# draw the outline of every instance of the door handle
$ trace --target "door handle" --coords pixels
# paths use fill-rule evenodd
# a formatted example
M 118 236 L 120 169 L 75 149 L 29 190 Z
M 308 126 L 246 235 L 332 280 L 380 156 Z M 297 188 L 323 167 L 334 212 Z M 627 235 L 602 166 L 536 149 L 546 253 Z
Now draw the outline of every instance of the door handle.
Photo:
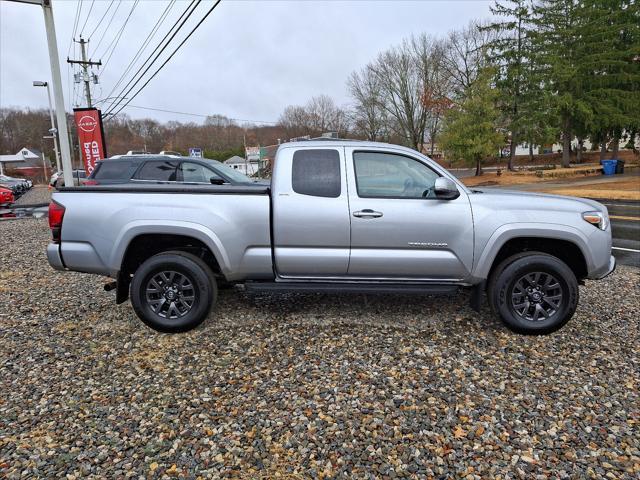
M 354 217 L 363 218 L 378 218 L 383 216 L 383 212 L 378 212 L 371 209 L 364 209 L 364 210 L 352 212 Z

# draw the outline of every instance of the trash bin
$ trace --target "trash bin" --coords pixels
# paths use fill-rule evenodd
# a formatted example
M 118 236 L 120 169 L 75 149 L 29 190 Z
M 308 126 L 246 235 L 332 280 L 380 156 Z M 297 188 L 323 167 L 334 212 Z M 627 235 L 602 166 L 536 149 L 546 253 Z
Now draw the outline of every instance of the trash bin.
M 616 168 L 617 160 L 602 160 L 603 174 L 606 175 L 614 175 L 616 172 Z
M 615 173 L 618 174 L 623 174 L 624 172 L 624 167 L 625 163 L 624 160 L 617 159 L 617 161 Z

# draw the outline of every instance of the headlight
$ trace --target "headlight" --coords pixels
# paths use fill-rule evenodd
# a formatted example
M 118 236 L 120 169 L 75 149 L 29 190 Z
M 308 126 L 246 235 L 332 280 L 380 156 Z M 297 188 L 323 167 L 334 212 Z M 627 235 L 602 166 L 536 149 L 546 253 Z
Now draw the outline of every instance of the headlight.
M 608 226 L 608 220 L 606 216 L 602 212 L 596 211 L 589 211 L 582 214 L 583 219 L 589 223 L 597 227 L 602 230 L 606 230 Z

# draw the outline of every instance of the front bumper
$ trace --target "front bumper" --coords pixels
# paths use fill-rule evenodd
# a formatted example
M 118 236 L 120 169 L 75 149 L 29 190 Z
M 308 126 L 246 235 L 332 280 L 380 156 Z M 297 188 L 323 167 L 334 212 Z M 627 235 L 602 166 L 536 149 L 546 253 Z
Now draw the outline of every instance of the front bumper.
M 601 279 L 606 277 L 615 271 L 616 265 L 616 261 L 615 257 L 611 254 L 608 265 L 600 269 L 592 274 L 591 278 L 597 279 Z

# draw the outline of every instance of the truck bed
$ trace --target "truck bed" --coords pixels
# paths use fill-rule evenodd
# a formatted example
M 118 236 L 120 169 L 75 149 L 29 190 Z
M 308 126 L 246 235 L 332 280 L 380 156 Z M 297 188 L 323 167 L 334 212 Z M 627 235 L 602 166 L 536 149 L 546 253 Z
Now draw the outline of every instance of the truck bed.
M 179 185 L 150 185 L 128 184 L 116 185 L 72 187 L 61 188 L 53 194 L 52 200 L 65 207 L 65 211 L 60 244 L 51 244 L 48 249 L 49 261 L 62 268 L 117 277 L 128 246 L 140 235 L 176 235 L 193 238 L 205 244 L 219 261 L 221 271 L 230 282 L 249 278 L 273 278 L 271 248 L 269 187 L 262 185 L 253 186 Z

